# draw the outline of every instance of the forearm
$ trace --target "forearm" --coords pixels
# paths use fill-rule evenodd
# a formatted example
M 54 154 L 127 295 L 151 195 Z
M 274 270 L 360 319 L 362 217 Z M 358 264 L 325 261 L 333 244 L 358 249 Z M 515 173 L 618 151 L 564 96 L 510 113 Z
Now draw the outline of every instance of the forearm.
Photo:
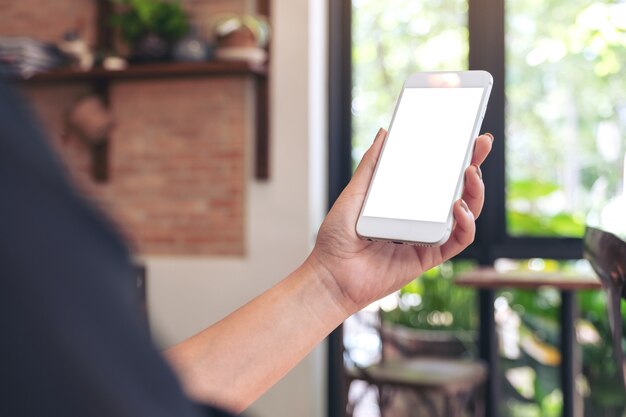
M 289 371 L 338 325 L 350 314 L 340 302 L 340 295 L 329 280 L 308 262 L 303 265 L 278 284 L 219 322 L 165 352 L 166 356 L 177 372 L 188 395 L 199 401 L 218 404 L 236 412 L 242 411 Z
M 177 371 L 188 394 L 199 401 L 218 404 L 237 412 L 243 410 L 283 376 L 307 354 L 331 331 L 351 314 L 366 305 L 397 290 L 424 271 L 456 255 L 473 241 L 475 228 L 474 220 L 480 213 L 484 196 L 484 188 L 478 167 L 485 159 L 491 148 L 492 136 L 482 135 L 476 142 L 471 167 L 466 170 L 463 199 L 454 204 L 455 225 L 451 238 L 442 246 L 430 248 L 415 247 L 362 240 L 356 234 L 355 225 L 386 134 L 381 128 L 375 141 L 363 158 L 352 179 L 335 203 L 320 229 L 314 252 L 303 265 L 274 287 L 224 319 L 166 352 L 167 356 Z

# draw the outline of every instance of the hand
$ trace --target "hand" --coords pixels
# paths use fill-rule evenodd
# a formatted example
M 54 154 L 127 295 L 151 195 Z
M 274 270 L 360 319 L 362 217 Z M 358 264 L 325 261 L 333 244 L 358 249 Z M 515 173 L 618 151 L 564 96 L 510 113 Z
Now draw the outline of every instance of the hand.
M 386 242 L 373 242 L 360 239 L 356 233 L 355 226 L 387 132 L 382 128 L 378 133 L 373 144 L 364 156 L 352 179 L 341 194 L 327 216 L 320 229 L 315 247 L 307 260 L 323 280 L 348 316 L 373 302 L 397 290 L 425 271 L 455 256 L 473 242 L 475 231 L 475 220 L 480 214 L 484 200 L 484 186 L 479 166 L 484 161 L 491 149 L 493 138 L 490 134 L 480 135 L 476 142 L 472 162 L 465 172 L 465 185 L 462 198 L 454 204 L 455 225 L 448 241 L 440 247 L 427 247 L 400 245 Z
M 279 283 L 215 324 L 168 350 L 166 355 L 183 382 L 187 394 L 198 401 L 220 404 L 236 412 L 241 412 L 291 369 L 337 326 L 351 314 L 372 302 L 398 289 L 428 269 L 457 254 L 472 242 L 474 235 L 474 219 L 482 209 L 484 189 L 478 168 L 491 149 L 491 137 L 483 135 L 478 138 L 473 155 L 473 165 L 465 172 L 465 188 L 462 201 L 456 202 L 454 208 L 455 224 L 450 240 L 440 247 L 430 248 L 360 240 L 355 233 L 356 222 L 386 134 L 382 129 L 373 144 L 362 160 L 352 179 L 334 205 L 320 229 L 316 245 L 306 262 Z

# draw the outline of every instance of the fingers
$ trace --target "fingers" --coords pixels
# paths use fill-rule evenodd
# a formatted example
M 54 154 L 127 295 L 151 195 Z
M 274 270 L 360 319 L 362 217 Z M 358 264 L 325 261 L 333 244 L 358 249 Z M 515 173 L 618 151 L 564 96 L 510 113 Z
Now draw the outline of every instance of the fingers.
M 381 127 L 378 132 L 373 143 L 364 155 L 355 172 L 347 188 L 349 188 L 351 193 L 366 193 L 370 181 L 373 175 L 387 131 Z
M 476 141 L 471 165 L 467 169 L 465 173 L 465 185 L 462 199 L 456 202 L 453 211 L 455 219 L 455 225 L 449 239 L 440 249 L 443 260 L 449 259 L 457 255 L 473 242 L 475 235 L 475 219 L 480 215 L 484 201 L 484 184 L 482 180 L 482 174 L 480 167 L 490 152 L 492 147 L 493 137 L 489 132 L 478 137 Z
M 475 227 L 474 216 L 465 202 L 461 199 L 456 202 L 453 211 L 455 219 L 455 225 L 453 229 L 452 234 L 448 240 L 440 249 L 443 260 L 449 259 L 455 256 L 463 250 L 473 242 L 475 234 Z
M 482 164 L 491 150 L 493 141 L 493 137 L 489 132 L 478 137 L 475 143 L 473 156 L 472 159 L 472 164 L 476 164 L 478 165 Z
M 462 199 L 466 202 L 474 217 L 477 219 L 481 212 L 484 202 L 484 184 L 482 180 L 482 174 L 478 164 L 471 164 L 465 172 L 465 182 Z
M 475 143 L 474 151 L 472 159 L 472 164 L 467 169 L 465 173 L 465 184 L 462 198 L 467 204 L 476 219 L 480 215 L 484 202 L 484 184 L 482 180 L 482 173 L 480 169 L 480 164 L 482 164 L 490 152 L 492 147 L 493 137 L 489 132 L 478 137 Z

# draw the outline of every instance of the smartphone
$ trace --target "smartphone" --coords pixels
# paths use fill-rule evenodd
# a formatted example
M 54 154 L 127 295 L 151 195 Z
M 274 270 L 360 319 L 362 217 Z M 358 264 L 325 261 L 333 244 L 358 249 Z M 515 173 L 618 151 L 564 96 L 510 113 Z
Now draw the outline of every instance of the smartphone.
M 463 71 L 459 72 L 426 72 L 413 74 L 406 80 L 396 106 L 386 139 L 356 225 L 356 232 L 362 239 L 389 241 L 396 243 L 435 246 L 445 243 L 451 234 L 453 223 L 452 205 L 462 194 L 465 170 L 471 162 L 475 140 L 480 129 L 493 83 L 493 77 L 486 71 Z

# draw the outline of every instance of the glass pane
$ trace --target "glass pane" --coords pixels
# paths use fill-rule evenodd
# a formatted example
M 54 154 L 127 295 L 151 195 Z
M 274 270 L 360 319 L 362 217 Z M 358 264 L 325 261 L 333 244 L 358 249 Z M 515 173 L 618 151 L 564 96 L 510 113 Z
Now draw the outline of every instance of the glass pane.
M 500 356 L 499 369 L 501 373 L 499 381 L 501 387 L 500 414 L 503 417 L 527 416 L 532 417 L 560 417 L 563 406 L 560 373 L 562 347 L 560 345 L 560 319 L 559 310 L 561 302 L 559 290 L 550 286 L 531 290 L 508 288 L 499 291 L 494 304 L 496 326 Z M 521 271 L 526 272 L 530 271 L 543 273 L 576 272 L 579 268 L 577 263 L 567 264 L 545 259 L 533 259 L 526 261 L 500 259 L 495 262 L 496 269 L 502 272 Z
M 466 70 L 468 57 L 467 0 L 432 1 L 398 0 L 352 0 L 352 58 L 353 72 L 352 109 L 353 120 L 352 153 L 354 165 L 358 163 L 380 127 L 388 128 L 396 100 L 406 77 L 413 72 L 429 70 Z M 451 280 L 460 271 L 475 267 L 472 262 L 456 263 L 433 269 L 398 292 L 363 310 L 346 321 L 343 327 L 346 371 L 351 380 L 348 396 L 348 409 L 354 417 L 376 417 L 380 415 L 377 387 L 358 378 L 359 369 L 380 362 L 384 348 L 386 357 L 394 356 L 395 350 L 384 347 L 380 338 L 381 316 L 390 332 L 402 331 L 411 335 L 410 339 L 421 347 L 424 335 L 435 331 L 454 335 L 446 346 L 462 350 L 464 355 L 471 356 L 476 355 L 475 339 L 477 320 L 474 291 L 455 287 Z M 417 404 L 411 399 L 412 415 L 425 414 L 424 404 Z
M 582 237 L 586 217 L 591 213 L 598 213 L 611 197 L 617 197 L 622 191 L 622 177 L 626 138 L 626 2 L 609 0 L 594 1 L 584 0 L 555 1 L 535 0 L 508 0 L 506 4 L 506 94 L 507 98 L 506 119 L 507 226 L 510 235 L 555 236 Z
M 398 0 L 353 0 L 352 46 L 353 70 L 352 111 L 353 117 L 353 160 L 358 163 L 380 127 L 388 128 L 396 100 L 406 77 L 413 72 L 429 70 L 461 70 L 467 68 L 468 45 L 467 16 L 467 0 L 432 1 Z
M 561 303 L 560 292 L 554 288 L 544 287 L 536 290 L 511 289 L 499 291 L 494 304 L 500 350 L 500 387 L 501 385 L 500 412 L 502 417 L 528 416 L 533 417 L 561 417 L 563 402 L 560 375 L 561 358 L 559 309 Z
M 576 335 L 582 354 L 582 376 L 577 382 L 577 387 L 584 399 L 584 416 L 623 416 L 626 411 L 626 398 L 623 385 L 619 383 L 618 366 L 615 358 L 612 341 L 613 334 L 610 328 L 607 296 L 605 291 L 582 291 L 577 294 L 580 308 L 580 316 L 576 323 Z M 622 301 L 622 349 L 626 352 L 626 301 Z
M 429 270 L 397 292 L 367 307 L 344 322 L 344 362 L 350 383 L 348 393 L 348 409 L 354 417 L 380 417 L 376 377 L 367 373 L 367 367 L 383 362 L 396 363 L 416 358 L 460 358 L 469 359 L 478 357 L 477 340 L 478 317 L 476 291 L 470 288 L 454 285 L 454 278 L 477 267 L 474 261 L 453 261 Z M 443 414 L 443 391 L 430 393 L 428 397 L 433 403 L 425 402 L 422 396 L 411 390 L 395 390 L 393 396 L 393 402 L 386 406 L 387 415 L 420 416 L 430 414 L 429 406 L 433 406 Z M 388 381 L 387 387 L 398 387 Z
M 535 290 L 507 289 L 499 292 L 494 305 L 500 355 L 501 386 L 500 411 L 502 417 L 532 416 L 540 417 L 561 416 L 563 405 L 560 372 L 563 348 L 560 344 L 560 292 L 557 288 L 543 287 Z M 576 406 L 584 416 L 622 416 L 626 405 L 626 398 L 618 378 L 618 371 L 612 348 L 612 336 L 609 326 L 606 295 L 602 290 L 577 291 L 578 313 L 574 323 L 576 341 L 575 388 L 582 401 L 582 407 Z M 499 259 L 494 267 L 501 271 L 529 271 L 545 273 L 562 273 L 568 275 L 586 275 L 593 274 L 587 261 L 558 261 L 545 259 L 513 260 Z M 622 315 L 626 319 L 626 310 Z

